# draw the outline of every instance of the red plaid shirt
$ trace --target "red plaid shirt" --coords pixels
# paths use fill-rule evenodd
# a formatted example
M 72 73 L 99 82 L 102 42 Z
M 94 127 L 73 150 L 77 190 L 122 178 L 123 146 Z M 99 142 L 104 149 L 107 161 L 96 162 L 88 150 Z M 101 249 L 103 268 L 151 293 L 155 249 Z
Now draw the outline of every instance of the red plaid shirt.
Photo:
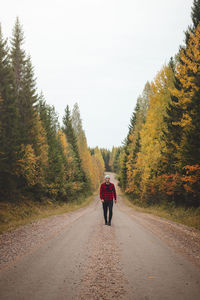
M 100 198 L 105 200 L 105 201 L 109 200 L 113 200 L 113 196 L 114 197 L 116 201 L 116 192 L 114 184 L 110 182 L 109 185 L 109 189 L 107 189 L 107 185 L 108 186 L 105 182 L 101 184 L 100 189 Z

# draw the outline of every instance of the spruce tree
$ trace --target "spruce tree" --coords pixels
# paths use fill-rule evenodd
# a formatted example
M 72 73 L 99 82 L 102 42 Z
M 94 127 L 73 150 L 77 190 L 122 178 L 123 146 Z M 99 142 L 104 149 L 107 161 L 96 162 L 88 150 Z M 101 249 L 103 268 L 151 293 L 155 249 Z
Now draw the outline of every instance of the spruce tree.
M 67 105 L 65 109 L 65 114 L 63 118 L 63 122 L 64 126 L 63 128 L 65 133 L 67 137 L 68 142 L 71 144 L 75 154 L 77 155 L 77 159 L 79 156 L 77 142 L 77 140 L 76 135 L 72 126 L 72 122 L 71 115 L 69 107 L 69 105 Z
M 85 172 L 83 171 L 82 164 L 81 160 L 77 143 L 77 138 L 74 130 L 72 124 L 71 111 L 70 113 L 69 105 L 67 105 L 65 109 L 65 114 L 63 117 L 63 125 L 62 129 L 65 134 L 67 138 L 68 143 L 70 144 L 73 150 L 74 154 L 74 158 L 76 162 L 77 166 L 77 173 L 76 171 L 77 176 L 77 180 L 83 183 L 84 187 L 85 188 L 86 188 L 87 182 L 87 178 Z
M 100 150 L 103 158 L 104 160 L 105 166 L 105 170 L 107 171 L 111 171 L 109 164 L 110 158 L 110 151 L 108 149 L 102 148 Z
M 165 141 L 166 149 L 164 155 L 166 159 L 164 160 L 167 162 L 164 167 L 163 165 L 163 173 L 172 174 L 170 173 L 175 173 L 176 171 L 180 171 L 177 165 L 178 160 L 177 155 L 177 149 L 179 146 L 181 141 L 182 133 L 182 127 L 179 125 L 174 125 L 173 121 L 180 121 L 182 117 L 183 113 L 183 109 L 181 107 L 177 107 L 176 102 L 177 104 L 178 100 L 176 96 L 175 97 L 172 93 L 170 94 L 171 100 L 166 109 L 166 114 L 167 115 L 163 116 L 163 119 L 166 124 L 167 131 L 163 129 L 163 140 Z M 175 63 L 173 58 L 171 57 L 168 65 L 171 69 L 174 75 L 174 85 L 177 90 L 181 90 L 181 85 L 180 81 L 177 77 L 175 71 Z
M 18 145 L 18 115 L 15 100 L 13 88 L 13 80 L 10 62 L 9 55 L 9 50 L 7 44 L 7 40 L 4 40 L 1 28 L 0 24 L 0 100 L 0 164 L 0 188 L 1 200 L 4 194 L 5 199 L 9 199 L 14 191 L 16 192 L 16 180 L 15 171 L 19 148 Z
M 47 178 L 47 186 L 48 194 L 55 199 L 65 196 L 65 187 L 66 183 L 65 172 L 65 168 L 67 168 L 67 162 L 64 155 L 60 139 L 58 135 L 58 131 L 60 127 L 58 120 L 58 115 L 55 110 L 55 107 L 47 104 L 44 98 L 43 94 L 41 94 L 39 100 L 37 107 L 38 113 L 39 111 L 41 121 L 46 133 L 47 140 L 48 144 L 48 168 L 46 176 Z
M 82 125 L 82 119 L 81 119 L 79 107 L 77 102 L 76 102 L 73 107 L 71 119 L 72 123 L 72 126 L 76 136 L 78 149 L 79 150 L 79 154 L 81 161 L 82 169 L 86 176 L 86 181 L 85 185 L 89 188 L 87 190 L 92 189 L 92 163 L 91 156 L 90 152 L 88 148 L 86 136 Z
M 184 109 L 184 114 L 182 115 L 182 119 L 178 122 L 182 128 L 182 136 L 180 145 L 179 150 L 179 158 L 182 162 L 180 164 L 182 167 L 187 164 L 193 165 L 194 164 L 199 164 L 199 140 L 200 124 L 199 119 L 200 103 L 199 99 L 200 93 L 200 70 L 199 72 L 200 64 L 199 58 L 200 56 L 200 51 L 199 47 L 200 41 L 200 23 L 194 32 L 195 33 L 191 33 L 186 50 L 181 52 L 181 58 L 185 61 L 184 65 L 180 64 L 178 71 L 177 77 L 183 82 L 182 86 L 182 90 L 177 93 L 179 102 L 177 106 Z
M 130 123 L 128 127 L 129 128 L 129 132 L 128 135 L 132 132 L 133 132 L 134 129 L 136 124 L 136 116 L 137 112 L 139 109 L 139 105 L 138 101 L 137 101 L 135 110 L 134 110 L 130 119 Z
M 193 30 L 194 28 L 195 30 L 200 22 L 200 0 L 194 0 L 193 5 L 191 9 L 192 9 L 191 16 L 193 24 Z
M 124 190 L 126 189 L 127 181 L 127 162 L 128 160 L 127 155 L 126 148 L 123 149 L 122 158 L 121 167 L 120 169 L 119 180 L 121 188 Z
M 14 89 L 16 101 L 19 113 L 20 137 L 21 137 L 20 144 L 33 144 L 34 147 L 35 140 L 36 112 L 36 104 L 38 100 L 38 96 L 36 90 L 36 81 L 34 77 L 34 72 L 30 56 L 26 57 L 25 51 L 23 49 L 24 38 L 24 34 L 18 18 L 17 17 L 13 30 L 13 35 L 11 41 L 11 58 L 12 66 L 14 81 Z
M 182 165 L 194 165 L 199 164 L 200 166 L 200 99 L 200 90 L 196 91 L 192 99 L 192 115 L 191 126 L 184 131 L 183 141 L 182 142 L 182 146 L 180 150 L 181 152 L 182 161 Z M 199 84 L 200 87 L 200 76 L 198 76 Z
M 24 35 L 23 30 L 18 18 L 17 16 L 16 21 L 12 32 L 11 45 L 11 53 L 12 69 L 14 80 L 14 87 L 16 100 L 19 107 L 20 107 L 20 96 L 23 90 L 23 80 L 25 71 L 26 59 L 26 55 L 24 49 L 23 51 Z
M 113 171 L 116 173 L 120 172 L 119 171 L 119 158 L 121 151 L 121 147 L 118 147 L 114 158 L 113 167 Z
M 36 84 L 34 76 L 33 66 L 32 65 L 30 56 L 28 56 L 25 65 L 23 81 L 23 88 L 22 92 L 20 96 L 20 119 L 21 129 L 22 139 L 22 143 L 27 144 L 29 143 L 34 145 L 35 147 L 36 139 L 35 127 L 36 125 L 36 111 L 38 100 L 38 96 L 36 90 Z
M 190 36 L 190 32 L 191 32 L 195 33 L 194 32 L 200 22 L 200 0 L 194 0 L 193 5 L 191 9 L 191 13 L 192 25 L 188 26 L 187 30 L 185 32 L 185 43 L 187 46 Z M 184 48 L 184 46 L 180 46 L 180 49 Z

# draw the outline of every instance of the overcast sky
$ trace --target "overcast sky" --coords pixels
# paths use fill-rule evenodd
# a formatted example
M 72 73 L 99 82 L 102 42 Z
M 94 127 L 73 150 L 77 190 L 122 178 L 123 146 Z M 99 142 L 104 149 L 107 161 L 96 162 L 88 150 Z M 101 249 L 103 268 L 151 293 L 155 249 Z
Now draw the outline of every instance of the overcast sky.
M 69 0 L 9 0 L 1 2 L 0 19 L 4 36 L 9 38 L 17 15 L 23 27 L 25 38 L 24 49 L 31 55 L 37 79 L 38 92 L 43 91 L 47 103 L 54 105 L 59 115 L 59 119 L 61 124 L 65 108 L 68 103 L 71 109 L 76 101 L 79 106 L 84 129 L 87 137 L 88 146 L 93 147 L 98 146 L 110 149 L 114 146 L 119 146 L 127 135 L 130 118 L 135 106 L 137 98 L 142 91 L 147 80 L 151 81 L 164 64 L 168 62 L 170 57 L 177 53 L 179 46 L 184 40 L 184 32 L 191 23 L 191 7 L 194 0 Z

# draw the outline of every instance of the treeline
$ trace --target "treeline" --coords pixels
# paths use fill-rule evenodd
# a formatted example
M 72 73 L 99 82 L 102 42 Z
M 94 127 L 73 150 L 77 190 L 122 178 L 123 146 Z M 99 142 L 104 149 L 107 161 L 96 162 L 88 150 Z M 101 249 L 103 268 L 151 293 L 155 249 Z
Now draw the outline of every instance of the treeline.
M 109 149 L 105 148 L 100 148 L 101 153 L 103 158 L 105 167 L 105 171 L 118 173 L 119 171 L 119 162 L 120 152 L 122 151 L 122 147 L 121 146 L 117 147 L 118 146 L 113 146 L 111 152 Z
M 13 30 L 11 39 L 8 46 L 8 40 L 4 38 L 0 26 L 0 197 L 1 201 L 12 201 L 19 200 L 23 201 L 23 198 L 42 201 L 44 199 L 50 199 L 62 201 L 70 201 L 78 197 L 88 195 L 97 188 L 103 177 L 105 167 L 101 152 L 98 148 L 90 149 L 87 145 L 86 137 L 82 125 L 79 108 L 76 102 L 71 113 L 69 106 L 66 105 L 65 112 L 62 125 L 59 124 L 58 115 L 55 110 L 54 106 L 48 105 L 42 93 L 38 94 L 37 90 L 35 77 L 30 55 L 26 54 L 23 48 L 24 38 L 23 29 L 17 17 Z
M 136 106 L 132 115 L 127 136 L 124 141 L 119 157 L 119 177 L 120 185 L 125 192 L 142 204 L 158 204 L 163 201 L 171 205 L 200 206 L 200 0 L 195 0 L 193 4 L 191 16 L 192 18 L 192 25 L 186 30 L 184 44 L 180 46 L 178 53 L 159 71 L 152 82 L 147 82 L 144 88 L 142 95 L 138 97 Z

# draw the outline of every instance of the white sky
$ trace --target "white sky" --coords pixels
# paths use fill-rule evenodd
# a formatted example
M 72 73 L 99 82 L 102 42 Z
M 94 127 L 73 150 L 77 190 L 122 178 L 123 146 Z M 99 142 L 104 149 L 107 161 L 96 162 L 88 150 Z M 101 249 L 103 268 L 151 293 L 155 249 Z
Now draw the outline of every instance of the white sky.
M 184 32 L 191 23 L 191 7 L 194 0 L 80 0 L 28 0 L 8 0 L 1 3 L 0 16 L 4 37 L 10 37 L 16 16 L 19 16 L 25 35 L 24 49 L 31 55 L 37 79 L 38 92 L 43 91 L 47 103 L 54 105 L 59 115 L 60 123 L 67 103 L 72 110 L 74 103 L 78 103 L 84 128 L 89 146 L 93 147 L 98 146 L 110 149 L 114 146 L 119 146 L 127 135 L 130 118 L 135 106 L 137 98 L 142 91 L 147 80 L 151 81 L 164 64 L 178 51 L 179 46 L 184 40 Z

